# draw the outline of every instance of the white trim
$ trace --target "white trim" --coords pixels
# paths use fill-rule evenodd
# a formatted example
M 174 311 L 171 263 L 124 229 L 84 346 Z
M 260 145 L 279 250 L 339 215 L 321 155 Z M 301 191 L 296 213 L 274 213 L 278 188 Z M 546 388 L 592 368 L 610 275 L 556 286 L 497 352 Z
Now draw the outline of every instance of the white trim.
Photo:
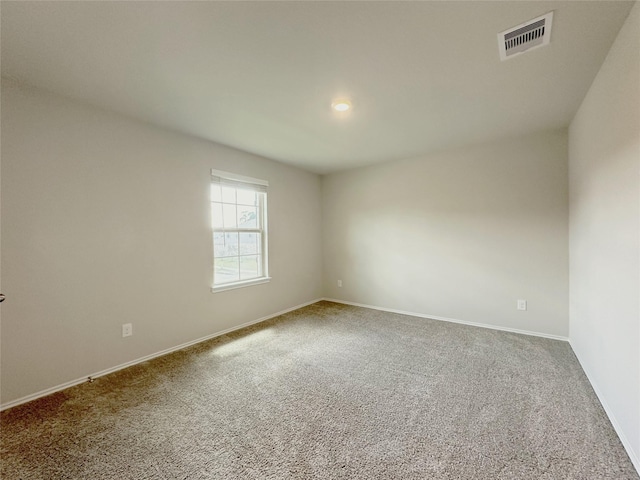
M 230 180 L 246 183 L 265 186 L 269 186 L 268 181 L 251 177 L 214 169 L 211 169 L 211 177 L 219 177 Z
M 228 329 L 145 356 L 129 362 L 76 379 L 0 405 L 0 411 L 14 407 L 80 384 L 86 382 L 88 378 L 94 379 L 123 369 L 188 347 L 267 320 L 316 303 L 320 301 L 327 301 L 405 315 L 473 326 L 558 340 L 567 341 L 576 357 L 622 443 L 635 469 L 640 473 L 640 462 L 633 449 L 607 403 L 604 396 L 595 383 L 585 365 L 569 339 L 565 337 L 534 332 L 448 318 L 374 306 L 330 298 L 323 297 L 242 324 Z
M 227 284 L 223 284 L 216 286 L 211 287 L 211 293 L 218 293 L 224 291 L 236 289 L 260 284 L 267 283 L 271 280 L 271 277 L 261 277 L 259 278 L 240 282 L 236 282 Z
M 568 341 L 568 337 L 561 336 L 542 333 L 493 325 L 474 322 L 443 317 L 432 315 L 387 308 L 352 302 L 330 298 L 323 298 L 323 300 L 349 305 L 405 315 L 442 321 L 496 330 L 520 334 L 540 337 L 563 341 Z
M 640 474 L 640 460 L 634 451 L 630 443 L 612 411 L 607 403 L 604 395 L 598 387 L 588 369 L 570 340 L 568 341 L 576 357 L 592 387 L 611 423 L 628 455 L 638 474 Z
M 0 405 L 0 411 L 8 409 L 37 399 L 57 392 L 86 382 L 89 378 L 94 379 L 135 365 L 185 348 L 244 328 L 299 309 L 318 302 L 323 298 L 320 298 L 262 317 L 256 320 L 250 321 L 237 326 L 226 329 L 161 351 L 95 373 L 91 373 L 82 377 L 20 398 Z

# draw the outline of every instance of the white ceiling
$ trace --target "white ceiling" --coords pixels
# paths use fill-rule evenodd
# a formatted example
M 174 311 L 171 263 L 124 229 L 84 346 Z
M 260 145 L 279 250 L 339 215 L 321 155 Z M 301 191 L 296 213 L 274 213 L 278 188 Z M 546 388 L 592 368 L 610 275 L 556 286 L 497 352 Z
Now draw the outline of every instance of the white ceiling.
M 322 173 L 388 160 L 411 157 L 437 150 L 537 130 L 568 126 L 633 3 L 624 1 L 374 2 L 1 2 L 2 75 L 146 121 Z M 497 33 L 552 10 L 554 14 L 551 44 L 504 62 L 499 61 Z M 351 97 L 354 109 L 342 117 L 329 109 L 334 97 Z

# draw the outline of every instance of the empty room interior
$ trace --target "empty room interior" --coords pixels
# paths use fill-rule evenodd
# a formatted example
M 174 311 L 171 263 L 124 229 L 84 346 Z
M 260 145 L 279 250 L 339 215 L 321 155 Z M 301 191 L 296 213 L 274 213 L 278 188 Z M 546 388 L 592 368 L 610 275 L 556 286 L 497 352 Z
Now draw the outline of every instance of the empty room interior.
M 619 1 L 95 2 L 1 1 L 0 352 L 0 477 L 10 479 L 366 478 L 371 479 L 639 479 L 640 466 L 640 1 Z

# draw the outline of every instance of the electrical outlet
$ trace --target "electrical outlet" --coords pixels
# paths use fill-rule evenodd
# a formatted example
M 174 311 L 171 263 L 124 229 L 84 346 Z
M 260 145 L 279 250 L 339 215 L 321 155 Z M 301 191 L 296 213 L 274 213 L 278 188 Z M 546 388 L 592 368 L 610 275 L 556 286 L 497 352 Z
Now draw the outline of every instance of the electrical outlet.
M 337 286 L 341 288 L 342 286 L 342 280 L 337 280 Z
M 527 311 L 527 301 L 523 299 L 519 299 L 518 301 L 517 299 L 517 310 Z
M 130 323 L 126 323 L 128 324 L 122 324 L 122 337 L 126 337 L 134 335 L 133 334 L 132 324 Z

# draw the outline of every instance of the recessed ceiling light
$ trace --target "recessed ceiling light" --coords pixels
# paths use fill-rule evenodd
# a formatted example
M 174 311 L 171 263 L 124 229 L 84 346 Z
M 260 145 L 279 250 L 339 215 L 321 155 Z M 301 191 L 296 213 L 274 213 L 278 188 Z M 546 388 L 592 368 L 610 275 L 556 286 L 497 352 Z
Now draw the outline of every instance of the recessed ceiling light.
M 349 100 L 345 99 L 341 99 L 334 101 L 332 104 L 332 108 L 336 111 L 340 112 L 344 112 L 350 109 L 351 107 L 351 103 Z

